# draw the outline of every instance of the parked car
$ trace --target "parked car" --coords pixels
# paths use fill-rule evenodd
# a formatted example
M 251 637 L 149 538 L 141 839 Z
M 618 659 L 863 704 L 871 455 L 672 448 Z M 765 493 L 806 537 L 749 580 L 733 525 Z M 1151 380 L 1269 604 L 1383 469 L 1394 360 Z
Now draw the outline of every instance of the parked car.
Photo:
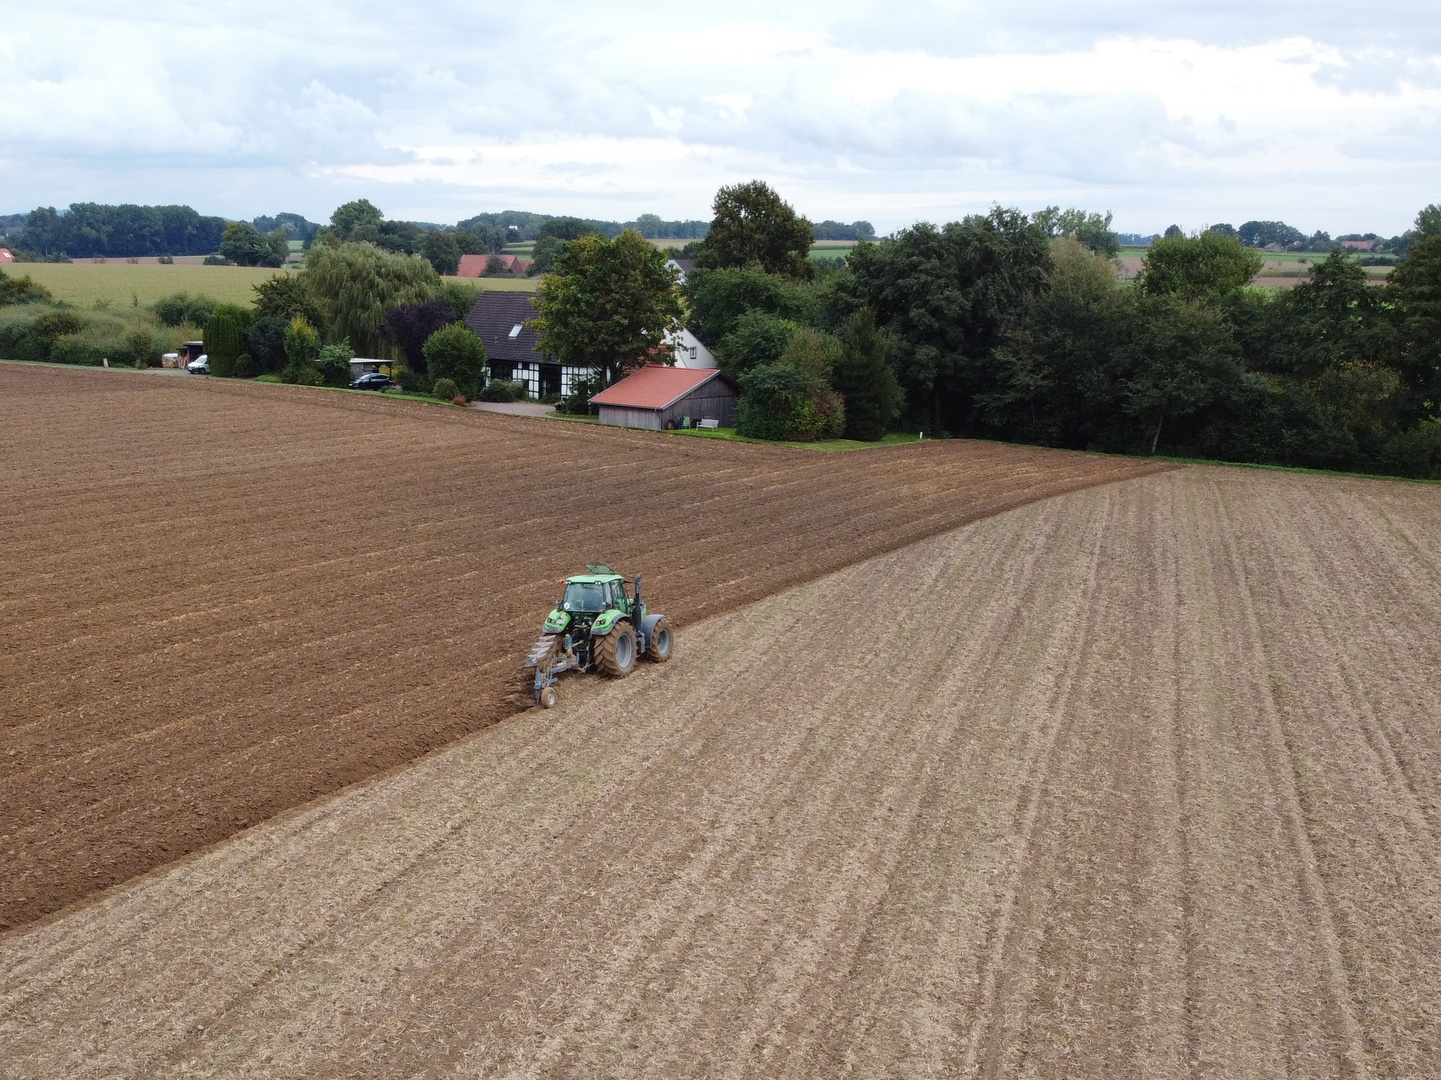
M 189 362 L 186 366 L 186 370 L 190 373 L 208 375 L 210 372 L 207 354 L 201 354 L 195 359 Z
M 352 380 L 348 384 L 351 389 L 382 391 L 389 386 L 394 385 L 394 381 L 389 375 L 379 372 L 372 372 L 363 374 Z

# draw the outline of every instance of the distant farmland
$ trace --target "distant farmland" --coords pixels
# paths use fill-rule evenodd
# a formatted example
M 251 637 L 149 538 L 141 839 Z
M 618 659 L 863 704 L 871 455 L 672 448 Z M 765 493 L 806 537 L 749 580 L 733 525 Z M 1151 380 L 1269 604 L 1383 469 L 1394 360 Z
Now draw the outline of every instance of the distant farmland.
M 38 263 L 9 266 L 7 273 L 15 276 L 28 275 L 51 291 L 57 299 L 84 307 L 148 305 L 162 297 L 182 291 L 209 296 L 224 302 L 248 304 L 254 300 L 253 286 L 285 271 L 270 268 L 187 265 L 132 264 L 113 260 L 102 263 L 78 262 L 66 264 Z
M 93 262 L 13 264 L 5 271 L 12 276 L 28 275 L 51 291 L 57 299 L 84 307 L 122 308 L 133 305 L 146 306 L 161 298 L 181 291 L 209 296 L 219 301 L 249 305 L 255 298 L 252 286 L 289 271 L 270 268 L 205 266 L 197 264 L 160 265 L 155 262 L 136 264 L 113 260 L 102 263 Z M 486 290 L 511 291 L 534 291 L 537 283 L 534 279 L 487 278 L 482 280 L 470 279 Z

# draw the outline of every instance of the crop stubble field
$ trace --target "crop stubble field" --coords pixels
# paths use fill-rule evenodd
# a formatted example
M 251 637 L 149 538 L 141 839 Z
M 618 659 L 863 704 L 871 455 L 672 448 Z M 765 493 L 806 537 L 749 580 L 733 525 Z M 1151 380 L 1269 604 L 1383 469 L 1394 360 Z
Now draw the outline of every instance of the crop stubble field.
M 936 443 L 835 455 L 536 421 L 321 391 L 145 375 L 0 364 L 0 449 L 7 466 L 0 532 L 7 567 L 0 584 L 0 929 L 16 927 L 227 837 L 274 814 L 406 762 L 512 714 L 516 669 L 556 594 L 556 579 L 597 558 L 647 576 L 647 597 L 681 627 L 857 561 L 1048 495 L 1157 470 L 1157 465 L 988 444 Z
M 689 627 L 671 664 L 569 696 L 556 711 L 523 713 L 422 762 L 277 820 L 82 909 L 0 942 L 0 1034 L 12 1076 L 639 1076 L 1432 1077 L 1441 1075 L 1441 689 L 1441 500 L 1433 486 L 1191 467 L 1048 499 L 920 542 Z

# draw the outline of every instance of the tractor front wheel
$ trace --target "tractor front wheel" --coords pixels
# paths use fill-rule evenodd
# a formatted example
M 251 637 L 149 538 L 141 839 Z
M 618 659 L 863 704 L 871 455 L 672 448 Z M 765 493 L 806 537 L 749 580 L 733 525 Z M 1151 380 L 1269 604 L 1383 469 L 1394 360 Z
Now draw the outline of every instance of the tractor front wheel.
M 650 646 L 645 654 L 646 659 L 656 663 L 666 662 L 670 657 L 673 644 L 672 634 L 668 622 L 662 617 L 652 628 Z
M 629 623 L 622 622 L 616 624 L 609 634 L 602 638 L 595 649 L 597 665 L 602 672 L 611 677 L 618 678 L 628 675 L 634 666 L 637 652 L 635 631 Z

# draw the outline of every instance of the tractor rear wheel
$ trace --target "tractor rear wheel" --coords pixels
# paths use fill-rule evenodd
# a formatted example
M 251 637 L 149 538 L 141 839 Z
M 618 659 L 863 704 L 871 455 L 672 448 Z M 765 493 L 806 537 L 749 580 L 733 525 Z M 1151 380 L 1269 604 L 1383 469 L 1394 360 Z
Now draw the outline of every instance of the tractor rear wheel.
M 628 622 L 619 622 L 613 628 L 610 633 L 603 637 L 597 645 L 595 651 L 597 665 L 603 673 L 611 677 L 618 678 L 628 675 L 634 666 L 637 652 L 635 631 Z
M 662 617 L 652 629 L 650 645 L 645 654 L 645 658 L 656 663 L 662 663 L 670 659 L 673 643 L 673 638 L 668 622 Z

